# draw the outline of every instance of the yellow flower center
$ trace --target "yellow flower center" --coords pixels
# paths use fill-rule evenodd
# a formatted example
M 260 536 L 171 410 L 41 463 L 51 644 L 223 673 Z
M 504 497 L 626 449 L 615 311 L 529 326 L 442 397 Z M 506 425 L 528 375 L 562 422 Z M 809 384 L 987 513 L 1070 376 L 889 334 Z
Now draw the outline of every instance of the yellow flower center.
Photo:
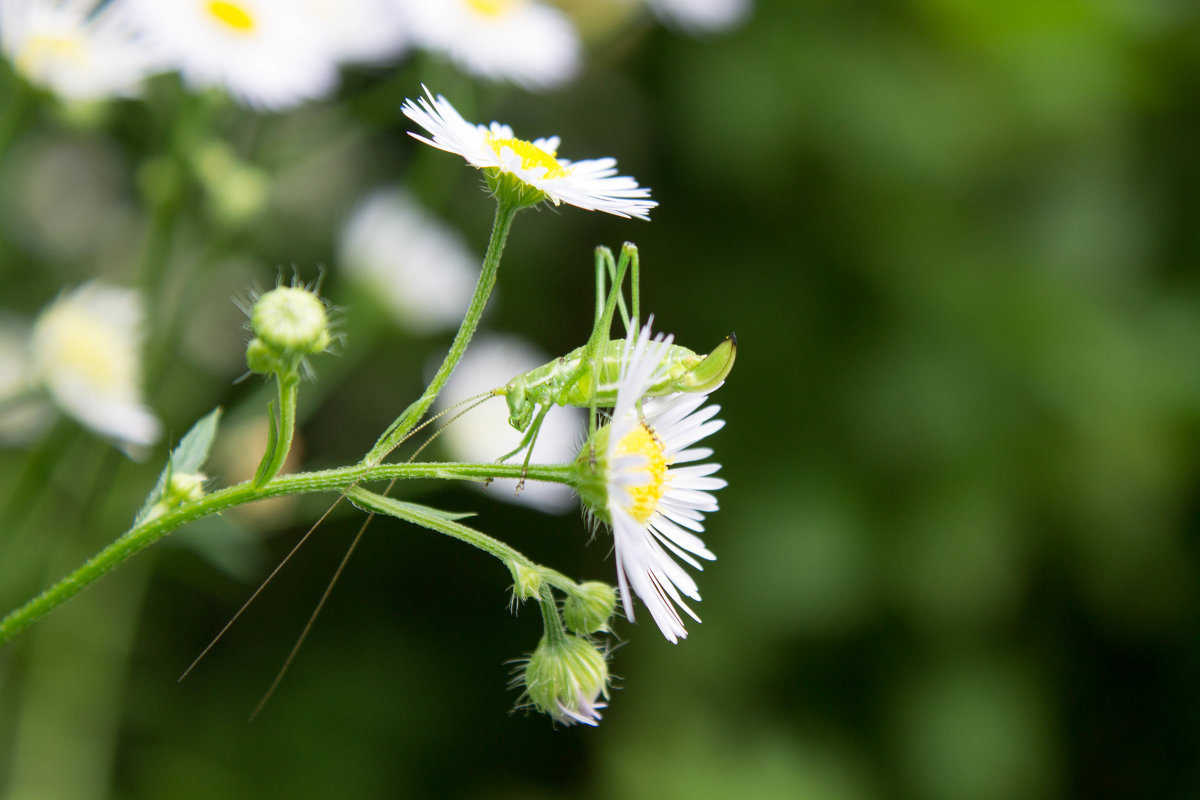
M 542 167 L 546 169 L 545 178 L 562 178 L 568 176 L 569 170 L 558 161 L 554 152 L 545 150 L 526 140 L 497 137 L 489 133 L 487 137 L 487 142 L 499 157 L 505 147 L 510 148 L 521 160 L 521 168 L 528 169 Z
M 508 14 L 519 4 L 520 0 L 467 0 L 467 5 L 470 9 L 483 16 L 490 17 L 500 17 Z
M 39 323 L 46 345 L 42 353 L 43 362 L 42 367 L 48 374 L 60 376 L 71 375 L 79 377 L 96 392 L 107 395 L 135 386 L 137 365 L 125 356 L 122 344 L 104 322 L 70 306 L 60 307 L 49 310 Z
M 45 65 L 56 62 L 68 62 L 78 65 L 83 64 L 86 58 L 86 50 L 81 39 L 58 36 L 35 36 L 30 39 L 22 50 L 18 52 L 15 60 L 18 71 L 36 78 L 43 77 L 38 74 Z
M 668 462 L 664 455 L 663 445 L 650 428 L 643 423 L 626 435 L 617 445 L 616 450 L 617 455 L 626 455 L 635 454 L 645 456 L 646 462 L 643 468 L 646 481 L 640 484 L 626 487 L 632 500 L 632 505 L 626 511 L 640 524 L 646 524 L 655 510 L 667 487 Z
M 237 3 L 225 2 L 218 0 L 211 0 L 207 5 L 208 12 L 219 21 L 239 32 L 249 33 L 255 29 L 255 20 L 247 10 Z

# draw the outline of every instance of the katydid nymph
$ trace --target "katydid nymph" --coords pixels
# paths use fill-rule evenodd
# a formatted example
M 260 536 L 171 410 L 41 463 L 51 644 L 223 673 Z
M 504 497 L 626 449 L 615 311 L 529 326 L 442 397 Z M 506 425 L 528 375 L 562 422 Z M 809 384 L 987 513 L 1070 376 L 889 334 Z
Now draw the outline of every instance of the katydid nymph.
M 546 415 L 554 405 L 585 407 L 590 409 L 590 432 L 595 432 L 597 408 L 614 406 L 627 340 L 608 338 L 614 313 L 618 307 L 627 330 L 637 326 L 639 317 L 639 260 L 637 248 L 629 242 L 622 247 L 619 261 L 614 263 L 612 252 L 606 247 L 597 247 L 595 259 L 597 299 L 593 329 L 586 344 L 557 359 L 516 377 L 492 391 L 492 396 L 504 396 L 508 404 L 510 425 L 525 434 L 518 447 L 498 460 L 503 461 L 525 450 L 527 465 L 537 436 Z M 736 337 L 731 334 L 707 355 L 699 354 L 685 347 L 672 344 L 666 347 L 658 376 L 645 396 L 662 396 L 683 392 L 708 392 L 720 385 L 732 369 L 736 355 Z M 632 315 L 627 311 L 622 291 L 626 271 L 630 271 Z M 605 292 L 606 278 L 611 280 L 611 291 Z

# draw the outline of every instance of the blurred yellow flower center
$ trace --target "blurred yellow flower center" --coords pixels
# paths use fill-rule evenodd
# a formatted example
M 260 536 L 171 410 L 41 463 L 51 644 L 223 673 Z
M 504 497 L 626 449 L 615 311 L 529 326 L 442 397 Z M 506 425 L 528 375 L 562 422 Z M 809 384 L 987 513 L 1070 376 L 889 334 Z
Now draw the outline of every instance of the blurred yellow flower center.
M 207 5 L 209 13 L 218 20 L 228 26 L 240 32 L 251 32 L 255 27 L 255 21 L 249 12 L 239 4 L 217 0 L 211 0 Z
M 85 60 L 85 48 L 82 40 L 56 36 L 35 36 L 30 39 L 16 55 L 15 62 L 18 71 L 37 80 L 41 78 L 40 72 L 46 66 L 65 61 L 81 65 Z
M 122 357 L 123 348 L 121 343 L 103 322 L 70 306 L 62 306 L 49 310 L 39 323 L 46 346 L 42 353 L 42 370 L 57 376 L 76 376 L 94 391 L 104 394 L 134 384 L 136 380 L 136 365 Z
M 520 0 L 467 0 L 467 6 L 472 10 L 481 15 L 491 17 L 499 17 L 509 13 L 519 4 Z
M 617 455 L 628 455 L 635 454 L 645 456 L 646 462 L 643 468 L 646 478 L 645 483 L 626 487 L 632 500 L 632 504 L 627 510 L 631 517 L 643 525 L 650 519 L 665 491 L 667 483 L 668 462 L 664 455 L 664 449 L 662 444 L 649 427 L 643 423 L 626 435 L 617 445 L 616 450 Z
M 555 152 L 545 150 L 528 141 L 515 138 L 508 138 L 496 137 L 489 133 L 487 137 L 487 142 L 499 157 L 505 147 L 510 148 L 521 160 L 521 168 L 528 169 L 542 167 L 546 169 L 545 178 L 565 178 L 570 171 L 557 160 Z

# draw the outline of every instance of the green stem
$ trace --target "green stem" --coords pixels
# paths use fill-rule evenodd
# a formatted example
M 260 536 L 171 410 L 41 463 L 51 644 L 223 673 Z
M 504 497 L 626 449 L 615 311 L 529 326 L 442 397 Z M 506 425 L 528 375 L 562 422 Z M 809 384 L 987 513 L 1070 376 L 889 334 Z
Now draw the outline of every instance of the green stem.
M 479 278 L 464 319 L 443 362 L 424 393 L 397 418 L 362 460 L 360 465 L 377 465 L 394 449 L 399 445 L 430 408 L 463 355 L 475 331 L 494 286 L 501 257 L 511 225 L 519 207 L 502 201 L 498 205 L 488 246 Z
M 539 603 L 543 619 L 545 637 L 552 646 L 560 646 L 566 643 L 566 634 L 557 603 L 549 586 L 543 587 L 539 597 Z
M 570 465 L 534 465 L 525 470 L 521 466 L 490 463 L 473 464 L 457 463 L 414 463 L 416 464 L 359 465 L 329 470 L 281 476 L 258 488 L 249 481 L 214 492 L 140 524 L 129 530 L 77 569 L 0 621 L 0 645 L 7 643 L 48 613 L 122 563 L 182 525 L 244 503 L 277 496 L 332 491 L 342 492 L 361 483 L 379 480 L 421 478 L 483 480 L 526 477 L 550 482 L 571 483 L 573 470 Z
M 299 384 L 299 376 L 295 372 L 287 375 L 276 373 L 279 396 L 279 416 L 277 421 L 273 415 L 270 423 L 272 426 L 269 444 L 254 478 L 254 485 L 260 488 L 275 477 L 289 454 L 294 435 Z

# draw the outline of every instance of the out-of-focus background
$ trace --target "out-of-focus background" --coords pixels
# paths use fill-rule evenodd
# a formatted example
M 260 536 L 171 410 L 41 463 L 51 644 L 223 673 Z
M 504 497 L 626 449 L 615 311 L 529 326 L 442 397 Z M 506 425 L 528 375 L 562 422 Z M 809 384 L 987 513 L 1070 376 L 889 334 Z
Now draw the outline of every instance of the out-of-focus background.
M 0 455 L 3 606 L 16 605 L 124 530 L 179 435 L 216 404 L 228 410 L 210 473 L 227 483 L 260 454 L 267 386 L 242 374 L 243 316 L 229 298 L 321 268 L 344 338 L 301 392 L 300 469 L 352 463 L 412 397 L 450 339 L 444 328 L 406 329 L 345 269 L 347 220 L 376 189 L 403 186 L 477 258 L 485 246 L 493 206 L 461 159 L 415 143 L 398 108 L 425 81 L 474 121 L 504 120 L 521 136 L 561 135 L 565 158 L 612 155 L 662 203 L 647 224 L 561 206 L 518 216 L 485 330 L 522 336 L 549 357 L 582 344 L 591 324 L 593 246 L 640 245 L 643 306 L 683 344 L 705 351 L 735 330 L 739 361 L 716 399 L 728 426 L 711 441 L 728 483 L 705 538 L 719 559 L 699 575 L 702 622 L 674 647 L 646 619 L 617 625 L 616 690 L 599 728 L 554 728 L 545 716 L 514 714 L 506 662 L 532 650 L 541 631 L 536 607 L 509 613 L 508 574 L 489 557 L 425 531 L 378 519 L 369 529 L 276 695 L 252 725 L 245 721 L 285 657 L 363 517 L 340 507 L 184 683 L 175 679 L 330 501 L 320 496 L 233 512 L 173 534 L 0 652 L 0 771 L 14 796 L 77 798 L 407 797 L 896 800 L 1193 797 L 1200 791 L 1200 261 L 1200 9 L 1172 0 L 1016 0 L 1012 2 L 759 0 L 740 27 L 696 35 L 645 16 L 580 20 L 588 48 L 578 77 L 546 93 L 481 81 L 428 54 L 391 66 L 345 67 L 336 94 L 280 113 L 262 113 L 208 98 L 212 185 L 159 154 L 179 84 L 163 75 L 139 99 L 81 108 L 30 98 L 0 168 L 0 295 L 7 321 L 29 320 L 64 288 L 97 278 L 141 286 L 147 198 L 178 179 L 166 267 L 153 277 L 145 400 L 163 422 L 164 439 L 139 463 L 62 417 Z M 591 539 L 575 508 L 558 515 L 507 503 L 506 488 L 401 486 L 401 496 L 479 513 L 478 526 L 577 579 L 614 579 L 606 534 Z

